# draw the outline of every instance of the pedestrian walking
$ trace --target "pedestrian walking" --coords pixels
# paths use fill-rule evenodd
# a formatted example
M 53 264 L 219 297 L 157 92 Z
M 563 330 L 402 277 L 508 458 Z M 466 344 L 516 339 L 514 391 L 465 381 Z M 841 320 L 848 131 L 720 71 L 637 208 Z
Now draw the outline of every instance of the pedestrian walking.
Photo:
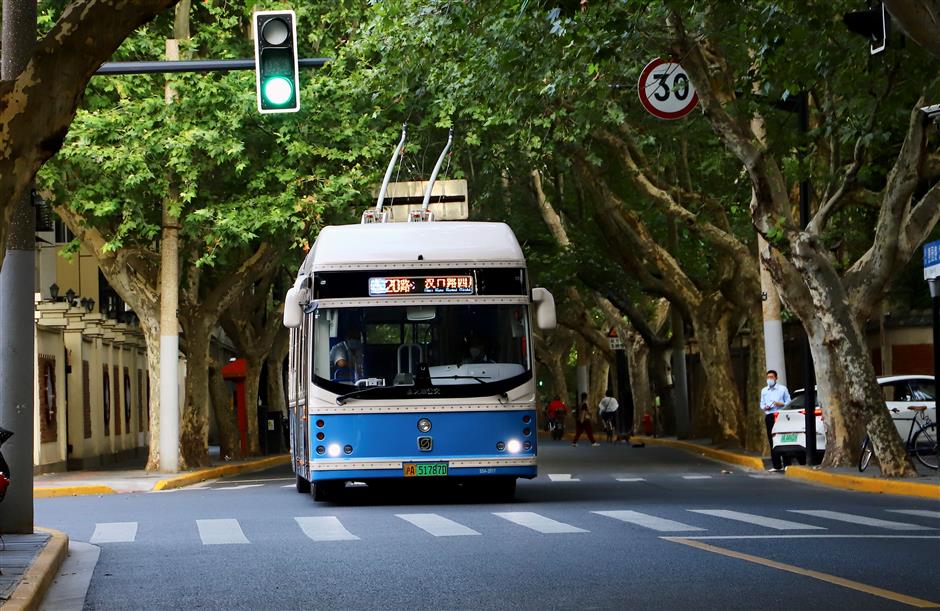
M 581 400 L 576 419 L 576 433 L 572 445 L 575 447 L 583 431 L 586 435 L 593 447 L 599 446 L 594 437 L 590 411 L 587 401 L 588 393 L 581 393 Z
M 598 412 L 602 421 L 608 443 L 612 443 L 614 439 L 614 421 L 619 405 L 618 401 L 613 396 L 612 390 L 608 389 L 598 405 Z
M 783 468 L 780 456 L 773 452 L 773 436 L 772 431 L 776 418 L 775 414 L 791 400 L 787 387 L 777 382 L 777 371 L 768 369 L 766 376 L 766 387 L 761 390 L 760 407 L 765 415 L 765 425 L 771 450 L 772 468 L 768 471 L 775 472 L 782 472 Z
M 567 413 L 567 407 L 561 399 L 559 395 L 555 395 L 553 400 L 549 404 L 547 408 L 547 412 L 549 427 L 553 439 L 559 440 L 563 437 L 565 428 L 564 420 Z

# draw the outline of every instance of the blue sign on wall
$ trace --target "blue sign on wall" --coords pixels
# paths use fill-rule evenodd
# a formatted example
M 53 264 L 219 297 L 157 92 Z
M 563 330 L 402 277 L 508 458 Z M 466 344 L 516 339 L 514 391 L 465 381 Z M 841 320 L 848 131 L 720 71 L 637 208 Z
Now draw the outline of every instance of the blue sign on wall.
M 925 279 L 937 278 L 940 277 L 940 241 L 934 241 L 923 246 L 924 260 L 924 275 Z

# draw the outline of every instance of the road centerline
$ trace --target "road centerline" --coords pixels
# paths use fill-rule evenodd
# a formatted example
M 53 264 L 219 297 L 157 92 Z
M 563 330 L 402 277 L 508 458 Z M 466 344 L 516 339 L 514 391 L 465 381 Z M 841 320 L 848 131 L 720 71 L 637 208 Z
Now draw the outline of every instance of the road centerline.
M 940 604 L 889 590 L 821 572 L 796 566 L 749 554 L 716 546 L 686 537 L 661 537 L 661 539 L 717 554 L 808 577 L 889 600 L 920 608 L 940 608 Z

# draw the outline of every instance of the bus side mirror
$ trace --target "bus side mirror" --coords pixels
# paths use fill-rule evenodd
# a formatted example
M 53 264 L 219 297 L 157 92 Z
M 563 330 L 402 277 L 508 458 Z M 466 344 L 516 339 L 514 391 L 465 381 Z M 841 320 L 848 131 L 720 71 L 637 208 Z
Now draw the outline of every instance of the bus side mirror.
M 300 289 L 297 287 L 292 287 L 287 293 L 284 306 L 283 321 L 284 326 L 288 328 L 296 328 L 300 326 L 303 316 L 303 311 L 300 305 Z
M 544 288 L 537 287 L 532 290 L 532 299 L 536 306 L 535 311 L 536 319 L 536 323 L 539 329 L 546 330 L 550 330 L 556 328 L 556 314 L 554 298 L 550 292 Z

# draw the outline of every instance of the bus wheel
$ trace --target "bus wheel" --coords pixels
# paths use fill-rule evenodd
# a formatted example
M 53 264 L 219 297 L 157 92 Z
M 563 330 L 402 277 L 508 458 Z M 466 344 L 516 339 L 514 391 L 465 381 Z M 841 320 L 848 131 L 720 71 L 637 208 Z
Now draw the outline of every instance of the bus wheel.
M 311 485 L 309 481 L 303 478 L 300 474 L 296 474 L 296 488 L 297 492 L 302 494 L 306 494 L 310 493 L 311 489 Z

